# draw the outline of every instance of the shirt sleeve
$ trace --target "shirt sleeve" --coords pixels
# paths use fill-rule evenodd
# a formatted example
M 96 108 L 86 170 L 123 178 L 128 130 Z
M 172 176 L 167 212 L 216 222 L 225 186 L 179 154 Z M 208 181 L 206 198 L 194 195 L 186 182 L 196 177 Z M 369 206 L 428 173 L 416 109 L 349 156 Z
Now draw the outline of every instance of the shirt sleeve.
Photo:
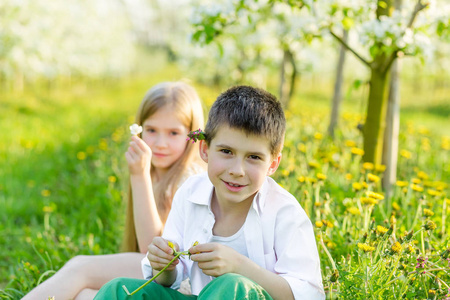
M 285 279 L 289 284 L 295 299 L 321 300 L 325 299 L 320 269 L 320 261 L 318 253 L 312 225 L 308 217 L 304 211 L 300 206 L 287 205 L 280 209 L 277 215 L 275 234 L 275 250 L 277 257 L 277 261 L 274 267 L 274 271 Z

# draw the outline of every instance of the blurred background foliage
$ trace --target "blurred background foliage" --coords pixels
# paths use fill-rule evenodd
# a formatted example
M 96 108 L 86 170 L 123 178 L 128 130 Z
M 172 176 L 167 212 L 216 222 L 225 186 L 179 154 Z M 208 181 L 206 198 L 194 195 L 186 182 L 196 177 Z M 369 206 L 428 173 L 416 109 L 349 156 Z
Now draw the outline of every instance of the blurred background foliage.
M 422 223 L 411 217 L 412 213 L 425 223 L 424 207 L 435 210 L 435 215 L 426 217 L 436 222 L 439 234 L 424 240 L 432 246 L 423 246 L 423 255 L 438 255 L 449 246 L 448 204 L 448 184 L 450 177 L 449 151 L 450 109 L 450 46 L 444 23 L 442 38 L 431 40 L 425 56 L 402 58 L 398 179 L 406 183 L 406 191 L 396 185 L 392 198 L 370 208 L 360 204 L 365 190 L 383 192 L 379 183 L 368 180 L 369 171 L 382 178 L 382 173 L 363 168 L 362 160 L 350 150 L 362 146 L 362 137 L 357 127 L 365 117 L 367 104 L 369 72 L 356 58 L 348 55 L 343 72 L 342 107 L 335 140 L 328 139 L 327 132 L 339 46 L 329 34 L 323 33 L 320 39 L 313 38 L 304 30 L 295 41 L 281 38 L 288 36 L 284 29 L 271 25 L 272 31 L 255 31 L 265 20 L 251 19 L 244 25 L 237 25 L 217 43 L 192 43 L 199 21 L 199 12 L 219 13 L 219 20 L 226 22 L 225 14 L 233 11 L 233 7 L 216 6 L 211 1 L 113 0 L 47 1 L 3 0 L 0 4 L 0 166 L 0 297 L 18 299 L 75 255 L 111 253 L 118 251 L 124 219 L 124 204 L 128 175 L 123 155 L 128 141 L 128 127 L 145 92 L 154 84 L 168 80 L 186 80 L 196 87 L 205 103 L 205 113 L 219 92 L 233 84 L 248 84 L 260 86 L 279 96 L 280 66 L 286 49 L 279 45 L 289 45 L 295 59 L 296 84 L 287 113 L 289 125 L 283 162 L 276 176 L 282 185 L 295 195 L 318 227 L 335 260 L 341 263 L 340 274 L 352 274 L 349 255 L 355 252 L 364 232 L 356 229 L 373 217 L 377 224 L 388 227 L 391 214 L 398 218 L 397 236 L 408 230 L 419 230 Z M 329 281 L 335 269 L 320 247 L 325 286 L 329 296 L 338 283 Z M 267 11 L 266 16 L 282 17 L 284 11 Z M 421 179 L 422 195 L 411 186 Z M 441 296 L 446 288 L 442 284 L 433 287 Z M 417 287 L 417 296 L 428 297 L 423 288 Z M 342 279 L 341 288 L 351 284 L 351 279 Z M 323 227 L 322 219 L 333 223 L 334 227 Z M 295 20 L 308 28 L 306 17 Z M 367 184 L 359 190 L 354 188 L 354 182 Z M 234 1 L 252 6 L 256 1 Z M 444 12 L 445 1 L 435 1 Z

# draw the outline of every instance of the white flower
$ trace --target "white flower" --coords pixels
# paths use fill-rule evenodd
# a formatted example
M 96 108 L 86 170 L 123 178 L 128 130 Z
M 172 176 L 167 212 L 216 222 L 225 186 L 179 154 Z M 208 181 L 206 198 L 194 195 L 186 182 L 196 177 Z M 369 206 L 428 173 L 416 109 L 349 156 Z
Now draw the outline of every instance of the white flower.
M 132 135 L 136 135 L 140 134 L 143 130 L 142 126 L 139 126 L 138 124 L 134 124 L 129 127 Z

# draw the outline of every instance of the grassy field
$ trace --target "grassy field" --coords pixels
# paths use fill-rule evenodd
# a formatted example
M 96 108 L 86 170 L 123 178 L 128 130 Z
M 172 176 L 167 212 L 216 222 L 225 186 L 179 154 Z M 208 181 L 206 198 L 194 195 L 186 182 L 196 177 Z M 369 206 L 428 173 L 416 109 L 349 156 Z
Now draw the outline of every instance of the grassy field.
M 329 140 L 326 135 L 331 84 L 318 82 L 313 77 L 304 77 L 291 108 L 287 113 L 289 127 L 282 164 L 274 177 L 287 189 L 297 197 L 315 225 L 322 264 L 324 284 L 329 298 L 360 299 L 397 299 L 403 296 L 409 299 L 442 299 L 449 291 L 449 223 L 450 138 L 442 136 L 450 129 L 448 98 L 450 87 L 434 88 L 432 95 L 426 84 L 419 91 L 413 89 L 413 79 L 408 79 L 403 90 L 399 167 L 399 182 L 392 199 L 376 199 L 382 194 L 379 179 L 382 175 L 382 167 L 362 163 L 357 149 L 362 148 L 362 141 L 356 126 L 363 112 L 363 90 L 356 91 L 345 98 L 340 128 L 335 141 Z M 0 297 L 17 299 L 62 266 L 70 258 L 78 254 L 97 254 L 117 252 L 120 241 L 124 218 L 124 199 L 128 176 L 123 156 L 129 136 L 127 126 L 132 123 L 135 110 L 147 89 L 157 82 L 183 78 L 175 67 L 152 63 L 150 74 L 119 81 L 86 81 L 59 82 L 52 89 L 40 84 L 21 93 L 9 92 L 2 93 L 0 112 L 0 214 Z M 221 89 L 195 85 L 208 107 Z

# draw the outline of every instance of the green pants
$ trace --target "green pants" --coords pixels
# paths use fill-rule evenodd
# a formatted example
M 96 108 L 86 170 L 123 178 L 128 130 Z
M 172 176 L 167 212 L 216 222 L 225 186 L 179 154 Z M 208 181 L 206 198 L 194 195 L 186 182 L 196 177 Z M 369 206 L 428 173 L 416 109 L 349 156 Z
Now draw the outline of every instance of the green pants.
M 165 287 L 153 282 L 148 285 L 132 296 L 127 296 L 121 285 L 125 285 L 130 292 L 133 291 L 147 281 L 145 280 L 126 278 L 117 278 L 109 282 L 102 287 L 94 299 L 94 300 L 105 299 L 168 299 L 179 300 L 195 299 L 199 300 L 222 299 L 227 300 L 231 299 L 262 300 L 272 300 L 272 298 L 262 287 L 246 277 L 236 274 L 225 274 L 213 280 L 203 288 L 199 296 L 191 295 L 185 295 L 173 289 Z

